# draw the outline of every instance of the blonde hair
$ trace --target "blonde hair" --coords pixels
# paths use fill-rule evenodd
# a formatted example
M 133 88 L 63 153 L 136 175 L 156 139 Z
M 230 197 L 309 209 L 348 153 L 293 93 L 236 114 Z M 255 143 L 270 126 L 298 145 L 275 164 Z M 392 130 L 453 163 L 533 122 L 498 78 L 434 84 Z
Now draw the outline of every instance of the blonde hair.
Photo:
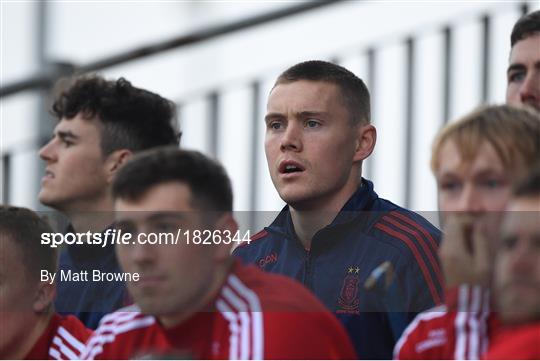
M 499 106 L 485 106 L 478 108 L 469 114 L 447 125 L 439 131 L 433 144 L 431 162 L 431 168 L 434 173 L 440 168 L 440 153 L 444 144 L 450 140 L 454 142 L 464 162 L 473 162 L 480 147 L 486 141 L 493 147 L 505 167 L 514 170 L 521 165 L 528 168 L 540 159 L 540 114 L 529 108 L 504 105 Z

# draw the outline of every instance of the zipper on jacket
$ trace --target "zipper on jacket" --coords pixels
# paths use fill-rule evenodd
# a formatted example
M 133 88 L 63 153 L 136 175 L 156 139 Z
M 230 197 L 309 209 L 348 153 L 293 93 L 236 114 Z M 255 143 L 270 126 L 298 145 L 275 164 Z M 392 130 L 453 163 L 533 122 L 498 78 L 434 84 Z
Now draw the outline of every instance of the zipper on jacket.
M 313 290 L 312 263 L 311 250 L 306 250 L 306 257 L 304 263 L 304 276 L 303 283 L 308 289 Z

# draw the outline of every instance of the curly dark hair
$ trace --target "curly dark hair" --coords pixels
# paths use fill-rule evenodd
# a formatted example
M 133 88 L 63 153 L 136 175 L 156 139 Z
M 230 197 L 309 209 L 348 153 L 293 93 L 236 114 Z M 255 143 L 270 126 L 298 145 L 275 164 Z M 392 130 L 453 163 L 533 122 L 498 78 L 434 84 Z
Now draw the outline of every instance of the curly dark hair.
M 121 78 L 115 81 L 107 80 L 96 74 L 80 75 L 72 78 L 59 81 L 57 95 L 52 106 L 52 113 L 59 119 L 71 119 L 80 113 L 86 120 L 96 117 L 100 120 L 101 146 L 103 154 L 107 155 L 118 149 L 128 149 L 134 152 L 158 146 L 171 145 L 178 145 L 180 137 L 173 124 L 176 120 L 176 108 L 173 102 L 146 90 L 134 87 L 128 80 Z
M 540 10 L 537 10 L 521 17 L 516 23 L 513 28 L 511 35 L 511 48 L 518 42 L 535 34 L 540 33 Z

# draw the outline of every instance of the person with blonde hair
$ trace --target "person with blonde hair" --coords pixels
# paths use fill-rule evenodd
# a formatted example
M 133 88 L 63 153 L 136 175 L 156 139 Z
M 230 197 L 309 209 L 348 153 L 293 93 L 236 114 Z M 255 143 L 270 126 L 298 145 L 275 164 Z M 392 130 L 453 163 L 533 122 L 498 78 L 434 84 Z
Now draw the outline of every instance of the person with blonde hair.
M 445 234 L 439 252 L 446 283 L 445 303 L 418 315 L 405 331 L 394 351 L 394 357 L 400 359 L 479 359 L 489 347 L 489 341 L 497 329 L 498 319 L 489 311 L 490 301 L 489 291 L 493 270 L 493 260 L 499 223 L 512 193 L 512 187 L 524 177 L 540 156 L 540 114 L 528 108 L 504 105 L 479 108 L 468 115 L 448 125 L 440 131 L 433 145 L 431 167 L 437 182 L 439 206 Z

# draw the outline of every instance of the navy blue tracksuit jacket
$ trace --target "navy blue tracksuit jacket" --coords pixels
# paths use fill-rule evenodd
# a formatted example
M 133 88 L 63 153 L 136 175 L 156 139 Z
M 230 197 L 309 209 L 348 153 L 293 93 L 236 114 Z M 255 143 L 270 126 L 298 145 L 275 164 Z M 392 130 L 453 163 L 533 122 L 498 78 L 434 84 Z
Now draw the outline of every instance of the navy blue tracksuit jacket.
M 99 245 L 70 245 L 64 248 L 60 254 L 57 281 L 57 296 L 55 302 L 55 310 L 63 315 L 73 315 L 81 320 L 86 327 L 96 329 L 102 317 L 130 303 L 130 299 L 124 282 L 114 281 L 95 282 L 91 280 L 93 270 L 110 273 L 117 273 L 122 272 L 116 257 L 114 245 L 110 243 L 103 248 Z M 65 272 L 79 273 L 85 270 L 88 274 L 88 282 L 61 280 L 59 275 L 62 269 Z M 74 232 L 71 225 L 66 232 Z
M 315 294 L 340 320 L 347 330 L 361 359 L 391 359 L 393 346 L 407 325 L 417 313 L 441 302 L 442 277 L 436 253 L 440 238 L 440 231 L 421 216 L 378 197 L 370 181 L 362 179 L 362 184 L 336 217 L 331 224 L 318 231 L 313 237 L 310 249 L 306 250 L 296 236 L 288 207 L 284 208 L 271 225 L 252 237 L 252 241 L 237 248 L 233 254 L 247 263 L 254 263 L 264 270 L 289 276 L 301 282 Z M 394 278 L 387 284 L 385 276 L 379 277 L 374 287 L 366 288 L 365 283 L 370 275 L 378 275 L 378 266 L 389 261 L 394 271 Z

